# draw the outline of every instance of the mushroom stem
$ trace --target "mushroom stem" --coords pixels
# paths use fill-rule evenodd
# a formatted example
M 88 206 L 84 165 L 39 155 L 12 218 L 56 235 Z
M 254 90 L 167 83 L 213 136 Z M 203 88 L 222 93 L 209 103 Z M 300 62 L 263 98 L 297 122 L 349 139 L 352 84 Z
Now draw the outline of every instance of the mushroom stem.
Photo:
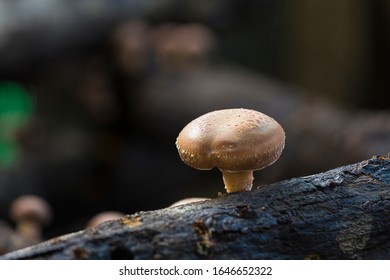
M 253 171 L 243 171 L 233 172 L 229 171 L 221 170 L 223 175 L 223 179 L 227 193 L 237 192 L 242 191 L 250 191 L 252 187 L 254 177 L 253 176 Z
M 39 242 L 41 238 L 41 225 L 35 221 L 31 219 L 22 219 L 24 220 L 18 222 L 16 230 L 22 236 L 28 239 L 33 240 L 37 242 Z

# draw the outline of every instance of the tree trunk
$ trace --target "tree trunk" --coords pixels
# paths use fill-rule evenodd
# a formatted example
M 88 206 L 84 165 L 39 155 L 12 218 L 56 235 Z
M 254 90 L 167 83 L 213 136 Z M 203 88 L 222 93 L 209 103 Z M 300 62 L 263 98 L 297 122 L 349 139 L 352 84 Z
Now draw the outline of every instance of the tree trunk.
M 249 192 L 222 195 L 215 199 L 152 211 L 140 212 L 126 216 L 118 220 L 106 222 L 96 227 L 56 238 L 31 247 L 4 255 L 1 259 L 307 259 L 388 259 L 390 247 L 390 156 L 379 156 L 356 164 L 341 167 L 315 175 L 291 179 L 260 187 Z

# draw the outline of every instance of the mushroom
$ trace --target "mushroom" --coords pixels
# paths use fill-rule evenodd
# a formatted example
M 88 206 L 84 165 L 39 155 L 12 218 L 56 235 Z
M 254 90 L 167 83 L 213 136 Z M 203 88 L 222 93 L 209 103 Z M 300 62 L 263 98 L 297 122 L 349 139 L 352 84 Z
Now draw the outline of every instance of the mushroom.
M 10 218 L 16 222 L 16 231 L 23 237 L 27 239 L 39 242 L 41 238 L 42 228 L 43 225 L 47 225 L 51 221 L 52 213 L 51 208 L 47 201 L 40 197 L 33 195 L 23 195 L 14 200 L 11 205 L 10 210 Z
M 1 255 L 14 251 L 30 246 L 35 244 L 35 242 L 31 242 L 30 240 L 27 240 L 21 236 L 16 232 L 4 221 L 0 220 L 0 255 Z
M 157 64 L 165 71 L 179 71 L 193 69 L 204 64 L 207 60 L 207 58 L 213 49 L 215 44 L 215 40 L 214 35 L 210 29 L 201 24 L 193 23 L 181 25 L 177 25 L 170 23 L 166 23 L 154 28 L 153 41 Z
M 262 113 L 248 109 L 226 109 L 211 112 L 201 116 L 187 124 L 179 134 L 176 141 L 176 146 L 178 150 L 180 157 L 184 163 L 194 168 L 202 170 L 209 170 L 216 167 L 222 171 L 225 188 L 228 193 L 251 190 L 253 182 L 253 171 L 262 169 L 274 163 L 280 156 L 285 144 L 285 133 L 281 126 L 272 118 Z
M 114 211 L 105 211 L 100 213 L 99 213 L 94 216 L 88 221 L 87 226 L 88 227 L 94 227 L 102 223 L 107 221 L 114 220 L 118 219 L 124 216 L 124 214 L 120 212 Z
M 112 38 L 113 52 L 115 61 L 123 74 L 138 76 L 142 75 L 147 70 L 148 64 L 149 40 L 149 26 L 145 21 L 137 20 L 122 23 L 114 30 Z
M 178 201 L 177 201 L 169 206 L 169 207 L 173 207 L 177 206 L 191 203 L 195 202 L 199 202 L 203 201 L 210 200 L 210 198 L 198 197 L 191 197 L 189 198 L 185 198 Z

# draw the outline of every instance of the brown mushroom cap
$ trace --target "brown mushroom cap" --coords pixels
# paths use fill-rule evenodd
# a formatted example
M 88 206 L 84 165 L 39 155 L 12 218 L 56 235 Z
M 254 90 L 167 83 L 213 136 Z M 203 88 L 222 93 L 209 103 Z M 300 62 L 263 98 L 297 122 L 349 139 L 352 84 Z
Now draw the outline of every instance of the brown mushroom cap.
M 14 200 L 11 205 L 10 210 L 10 216 L 14 221 L 27 220 L 33 220 L 43 225 L 48 224 L 51 220 L 51 208 L 49 204 L 43 199 L 37 196 L 33 195 L 23 195 Z
M 188 198 L 185 198 L 178 201 L 177 201 L 169 206 L 169 207 L 173 207 L 178 206 L 195 202 L 199 202 L 203 201 L 210 200 L 210 198 L 198 197 L 192 197 Z
M 94 227 L 102 223 L 107 221 L 114 220 L 118 219 L 124 216 L 124 214 L 120 212 L 114 211 L 106 211 L 97 214 L 90 219 L 87 224 L 87 227 Z
M 272 118 L 262 113 L 253 110 L 245 109 L 227 109 L 210 112 L 194 120 L 184 127 L 177 138 L 176 145 L 182 160 L 188 165 L 196 169 L 207 170 L 216 167 L 222 170 L 234 172 L 240 171 L 259 170 L 265 168 L 273 163 L 279 158 L 284 147 L 285 139 L 285 133 L 281 126 Z

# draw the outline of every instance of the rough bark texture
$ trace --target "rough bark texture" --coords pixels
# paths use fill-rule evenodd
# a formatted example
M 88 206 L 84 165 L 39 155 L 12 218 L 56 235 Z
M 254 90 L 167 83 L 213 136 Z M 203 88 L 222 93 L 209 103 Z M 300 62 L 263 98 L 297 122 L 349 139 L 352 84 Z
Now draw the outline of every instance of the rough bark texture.
M 96 227 L 50 240 L 32 247 L 4 255 L 2 259 L 303 259 L 307 258 L 324 259 L 388 259 L 390 250 L 390 156 L 378 156 L 366 161 L 310 176 L 295 178 L 265 186 L 260 187 L 250 192 L 224 195 L 216 199 L 153 211 L 135 213 L 118 220 L 106 222 Z

